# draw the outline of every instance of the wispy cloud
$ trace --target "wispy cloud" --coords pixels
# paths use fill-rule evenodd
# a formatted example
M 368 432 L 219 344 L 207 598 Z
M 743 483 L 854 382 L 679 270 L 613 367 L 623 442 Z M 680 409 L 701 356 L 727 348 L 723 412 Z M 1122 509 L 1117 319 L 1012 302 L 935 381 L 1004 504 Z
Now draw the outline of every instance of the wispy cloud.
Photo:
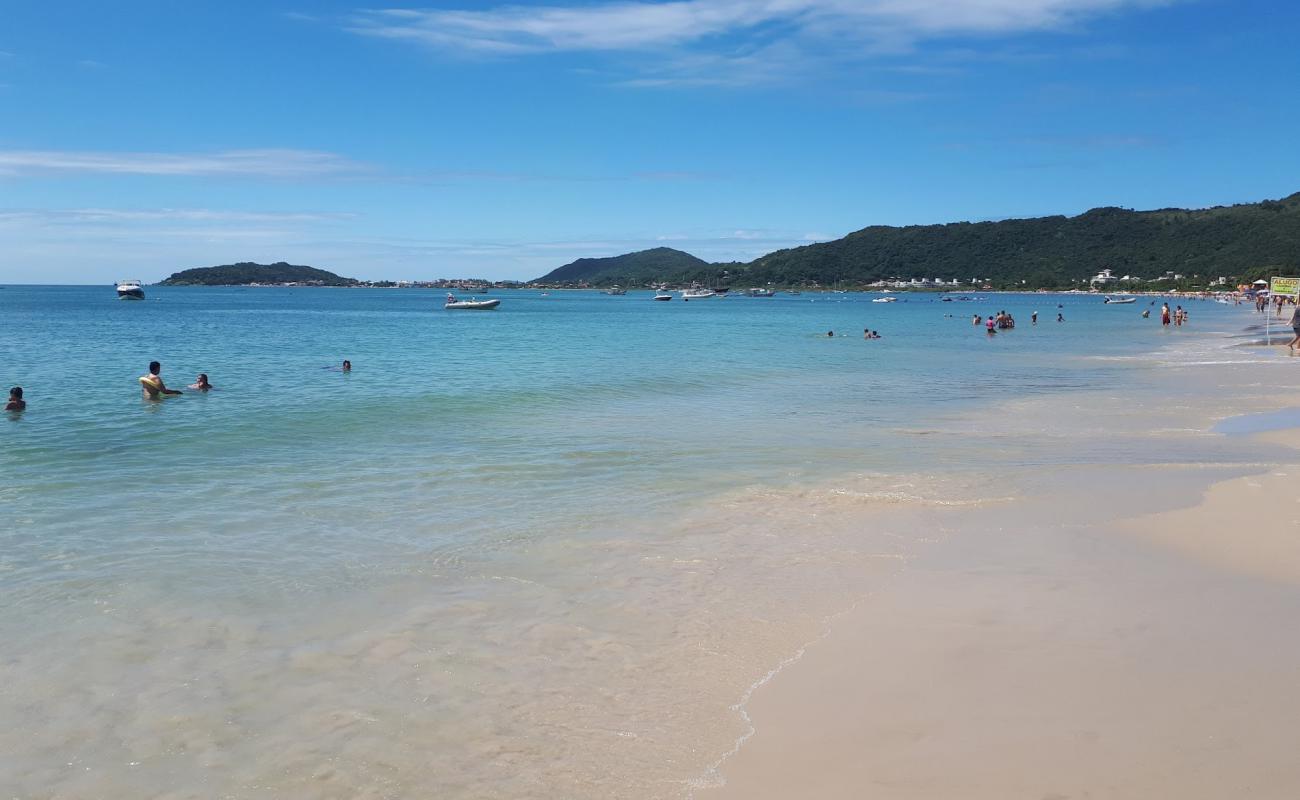
M 72 173 L 167 176 L 227 176 L 296 179 L 359 175 L 372 170 L 368 166 L 329 152 L 287 149 L 254 149 L 210 153 L 176 154 L 149 152 L 109 152 L 30 150 L 0 150 L 0 176 L 11 176 Z
M 816 60 L 908 52 L 921 42 L 958 37 L 995 37 L 1065 29 L 1104 13 L 1173 3 L 1180 0 L 899 0 L 674 0 L 670 2 L 616 2 L 558 5 L 505 4 L 485 9 L 376 9 L 356 12 L 347 28 L 362 35 L 404 41 L 447 52 L 491 56 L 516 56 L 560 52 L 655 53 L 672 57 L 626 85 L 654 86 L 695 82 L 735 84 L 743 74 L 749 82 L 771 80 L 800 61 L 787 56 L 795 52 Z M 779 66 L 764 72 L 761 67 L 774 61 Z
M 720 180 L 726 177 L 718 172 L 666 169 L 611 173 L 573 173 L 542 171 L 506 171 L 491 169 L 417 169 L 395 172 L 329 152 L 285 149 L 260 149 L 182 154 L 147 152 L 108 152 L 29 150 L 0 150 L 0 178 L 15 177 L 97 174 L 177 177 L 218 177 L 280 179 L 345 179 L 407 184 L 434 185 L 473 183 L 588 183 L 698 181 Z
M 279 212 L 239 211 L 204 209 L 125 209 L 81 208 L 77 209 L 0 209 L 0 224 L 19 222 L 54 225 L 77 225 L 89 223 L 120 222 L 252 223 L 305 223 L 352 219 L 359 215 L 352 213 Z
M 1073 136 L 1042 136 L 1029 138 L 1022 140 L 1023 144 L 1037 147 L 1082 150 L 1119 150 L 1142 149 L 1160 149 L 1170 147 L 1172 143 L 1168 138 L 1134 134 L 1092 134 Z

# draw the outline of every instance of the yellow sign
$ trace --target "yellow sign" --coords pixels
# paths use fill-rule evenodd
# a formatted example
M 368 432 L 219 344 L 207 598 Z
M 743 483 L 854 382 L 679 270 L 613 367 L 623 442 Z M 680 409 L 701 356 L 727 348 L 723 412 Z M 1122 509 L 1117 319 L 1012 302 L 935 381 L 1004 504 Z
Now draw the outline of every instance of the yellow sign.
M 1300 278 L 1284 277 L 1273 277 L 1270 284 L 1270 293 L 1273 295 L 1296 296 L 1300 296 Z

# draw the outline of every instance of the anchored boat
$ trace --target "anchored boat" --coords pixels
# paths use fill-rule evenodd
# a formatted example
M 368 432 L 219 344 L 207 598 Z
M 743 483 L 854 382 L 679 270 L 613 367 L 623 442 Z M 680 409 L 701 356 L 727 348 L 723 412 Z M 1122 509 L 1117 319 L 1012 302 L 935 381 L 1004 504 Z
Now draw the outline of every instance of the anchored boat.
M 493 299 L 480 301 L 475 298 L 468 300 L 458 300 L 454 295 L 449 293 L 444 304 L 444 309 L 449 310 L 493 310 L 502 302 L 498 299 Z
M 117 282 L 116 291 L 119 299 L 140 300 L 144 300 L 144 294 L 141 282 L 137 280 L 125 280 Z
M 707 299 L 721 296 L 712 289 L 689 289 L 681 292 L 682 301 L 688 301 L 692 299 Z

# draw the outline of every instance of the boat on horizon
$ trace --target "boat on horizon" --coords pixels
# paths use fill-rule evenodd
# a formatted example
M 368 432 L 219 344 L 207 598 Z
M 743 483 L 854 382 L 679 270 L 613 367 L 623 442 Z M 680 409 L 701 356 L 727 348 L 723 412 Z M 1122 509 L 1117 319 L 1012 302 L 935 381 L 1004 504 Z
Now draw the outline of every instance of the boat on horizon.
M 619 286 L 618 285 L 614 285 L 605 290 L 603 294 L 614 296 L 626 295 L 627 291 Z
M 143 291 L 141 282 L 138 280 L 122 280 L 117 283 L 116 288 L 118 299 L 139 300 L 143 300 L 145 296 Z
M 747 290 L 746 295 L 750 297 L 774 297 L 776 293 L 772 289 L 760 287 L 755 287 Z
M 1104 304 L 1129 304 L 1137 302 L 1135 297 L 1124 297 L 1114 298 L 1107 296 L 1104 300 Z
M 681 292 L 682 301 L 688 301 L 692 299 L 707 299 L 721 296 L 712 289 L 688 289 Z
M 469 300 L 459 300 L 454 295 L 449 293 L 447 296 L 444 306 L 444 310 L 491 310 L 500 305 L 501 299 L 478 300 L 474 297 Z
M 886 296 L 873 299 L 871 302 L 876 303 L 888 303 L 897 302 L 899 298 L 892 296 Z

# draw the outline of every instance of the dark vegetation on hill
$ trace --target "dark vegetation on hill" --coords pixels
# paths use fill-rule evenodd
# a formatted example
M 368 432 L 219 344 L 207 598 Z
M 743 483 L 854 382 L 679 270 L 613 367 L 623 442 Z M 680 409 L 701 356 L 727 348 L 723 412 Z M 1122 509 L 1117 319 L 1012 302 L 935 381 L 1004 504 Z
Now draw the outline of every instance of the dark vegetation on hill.
M 349 286 L 357 284 L 356 280 L 339 276 L 331 272 L 311 267 L 280 262 L 266 265 L 249 262 L 242 262 L 234 264 L 189 269 L 175 273 L 163 281 L 161 285 L 181 286 L 186 285 L 232 285 L 294 283 L 304 283 L 327 286 Z
M 661 247 L 612 257 L 602 258 L 582 258 L 554 270 L 536 281 L 541 283 L 570 284 L 599 280 L 604 284 L 618 283 L 615 277 L 621 276 L 628 284 L 639 284 L 661 275 L 710 269 L 711 264 L 682 251 L 665 247 Z
M 541 278 L 538 282 L 640 285 L 649 282 L 755 285 L 858 285 L 893 278 L 983 279 L 998 287 L 1066 288 L 1079 285 L 1103 268 L 1139 279 L 1154 279 L 1171 272 L 1211 280 L 1218 277 L 1258 277 L 1280 269 L 1294 275 L 1300 268 L 1300 196 L 1300 192 L 1281 200 L 1195 210 L 1171 209 L 1136 211 L 1112 207 L 1094 209 L 1080 215 L 904 227 L 872 226 L 837 240 L 773 252 L 748 263 L 709 264 L 679 251 L 662 248 L 605 259 L 580 259 Z

